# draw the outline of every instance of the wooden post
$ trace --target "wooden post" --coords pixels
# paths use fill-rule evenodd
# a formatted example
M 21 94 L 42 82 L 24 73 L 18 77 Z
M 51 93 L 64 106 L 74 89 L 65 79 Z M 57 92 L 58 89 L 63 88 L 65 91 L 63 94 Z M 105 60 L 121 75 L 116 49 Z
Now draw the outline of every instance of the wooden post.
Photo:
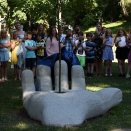
M 61 52 L 60 39 L 60 9 L 61 1 L 59 0 L 57 0 L 58 4 L 57 2 L 58 6 L 58 13 L 57 11 L 58 17 L 57 15 L 58 19 L 57 18 L 58 21 L 58 31 L 59 45 L 59 93 L 61 93 Z

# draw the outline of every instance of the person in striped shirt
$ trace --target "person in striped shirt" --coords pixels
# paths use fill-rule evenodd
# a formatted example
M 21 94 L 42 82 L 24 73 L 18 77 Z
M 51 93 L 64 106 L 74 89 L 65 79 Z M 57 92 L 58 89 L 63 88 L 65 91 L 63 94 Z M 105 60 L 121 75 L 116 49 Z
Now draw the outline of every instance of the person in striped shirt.
M 88 74 L 87 72 L 87 77 L 91 78 L 93 75 L 94 64 L 95 60 L 95 56 L 96 44 L 95 43 L 91 41 L 92 37 L 92 33 L 88 32 L 87 31 L 86 36 L 87 40 L 85 41 L 86 43 L 86 47 L 83 47 L 83 48 L 86 52 L 86 62 L 87 68 Z

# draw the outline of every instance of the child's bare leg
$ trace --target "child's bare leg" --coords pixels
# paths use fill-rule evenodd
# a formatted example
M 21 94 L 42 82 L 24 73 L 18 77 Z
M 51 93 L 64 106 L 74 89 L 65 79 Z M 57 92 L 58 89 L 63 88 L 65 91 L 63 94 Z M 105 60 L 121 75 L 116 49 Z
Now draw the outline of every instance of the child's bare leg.
M 108 68 L 108 60 L 105 60 L 105 74 L 107 74 Z
M 88 72 L 90 75 L 90 63 L 87 64 L 88 68 Z
M 21 68 L 19 68 L 19 80 L 21 80 Z
M 32 70 L 35 77 L 35 67 L 32 67 Z
M 93 73 L 94 67 L 93 63 L 90 63 L 91 71 L 92 75 Z
M 109 62 L 110 74 L 112 74 L 112 61 L 110 59 Z
M 122 65 L 122 64 L 121 60 L 118 60 L 118 65 L 120 73 L 123 74 Z
M 95 63 L 96 73 L 96 77 L 98 74 L 98 59 L 95 59 Z
M 98 62 L 99 73 L 100 77 L 102 73 L 102 59 L 99 59 Z
M 125 69 L 125 60 L 122 60 L 122 71 L 124 75 Z
M 4 62 L 1 62 L 1 77 L 4 78 Z
M 7 68 L 8 62 L 7 60 L 5 63 L 4 61 L 4 65 L 5 67 L 4 68 L 5 78 L 7 78 L 7 70 L 8 72 Z
M 127 74 L 130 74 L 131 64 L 131 62 L 128 62 Z
M 15 79 L 16 81 L 17 79 L 17 65 L 15 63 L 14 67 Z

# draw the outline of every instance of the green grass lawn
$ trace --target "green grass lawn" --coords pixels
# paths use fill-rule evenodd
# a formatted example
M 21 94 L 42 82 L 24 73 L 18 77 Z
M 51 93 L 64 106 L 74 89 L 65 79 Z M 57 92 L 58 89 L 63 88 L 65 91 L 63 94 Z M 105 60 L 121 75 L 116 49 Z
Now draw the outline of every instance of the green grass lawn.
M 129 32 L 129 28 L 131 25 L 131 23 L 130 22 L 122 21 L 118 21 L 114 22 L 110 23 L 111 22 L 102 23 L 102 26 L 106 26 L 104 27 L 111 29 L 114 35 L 115 34 L 116 34 L 119 28 L 122 27 L 125 29 L 128 34 Z M 85 33 L 88 32 L 92 32 L 92 33 L 96 30 L 96 26 L 92 26 L 90 27 L 85 29 L 85 28 L 81 30 Z
M 125 128 L 131 128 L 131 78 L 128 79 L 124 78 L 119 78 L 117 77 L 119 73 L 117 63 L 113 63 L 113 77 L 104 77 L 104 67 L 103 70 L 103 76 L 101 77 L 86 78 L 86 86 L 87 90 L 93 91 L 97 91 L 104 88 L 109 87 L 115 87 L 121 89 L 123 93 L 123 101 L 118 105 L 109 110 L 106 114 L 87 120 L 81 125 L 77 127 L 72 127 L 68 128 L 64 127 L 65 128 L 53 127 L 48 127 L 41 125 L 41 123 L 30 118 L 27 113 L 23 107 L 22 100 L 22 91 L 21 82 L 19 81 L 14 81 L 14 76 L 13 71 L 10 67 L 10 62 L 8 65 L 8 76 L 9 80 L 7 82 L 1 83 L 0 84 L 0 131 L 16 131 L 20 130 L 25 131 L 37 131 L 35 130 L 42 131 L 111 131 L 112 129 Z M 126 66 L 127 68 L 127 64 L 126 62 Z M 85 72 L 86 74 L 86 69 Z

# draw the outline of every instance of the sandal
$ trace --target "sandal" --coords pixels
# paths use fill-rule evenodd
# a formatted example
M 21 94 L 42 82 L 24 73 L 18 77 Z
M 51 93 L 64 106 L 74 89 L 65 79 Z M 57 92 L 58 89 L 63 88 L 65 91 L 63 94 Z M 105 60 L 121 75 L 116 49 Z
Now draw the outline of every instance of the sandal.
M 0 81 L 0 82 L 4 82 L 1 78 Z

